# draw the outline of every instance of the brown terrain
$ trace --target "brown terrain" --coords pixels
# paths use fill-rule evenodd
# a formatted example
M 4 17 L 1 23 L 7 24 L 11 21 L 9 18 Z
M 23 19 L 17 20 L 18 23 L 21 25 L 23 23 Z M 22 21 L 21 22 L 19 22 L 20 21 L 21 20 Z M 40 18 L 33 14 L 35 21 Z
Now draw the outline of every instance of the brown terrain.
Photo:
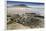
M 11 22 L 10 20 L 10 24 L 7 24 L 7 29 L 9 30 L 20 29 L 25 29 L 36 28 L 43 28 L 44 26 L 44 19 L 43 18 L 35 17 L 36 18 L 40 20 L 38 21 L 33 19 L 31 23 L 30 24 L 22 22 L 25 24 L 18 23 L 12 20 Z M 8 8 L 8 15 L 13 16 L 14 18 L 14 14 L 21 14 L 19 15 L 26 13 L 24 12 L 30 13 L 32 11 L 28 10 L 30 11 L 25 11 L 21 10 L 24 8 L 20 9 L 22 8 L 18 9 L 15 7 L 13 8 Z M 16 8 L 16 9 L 15 10 L 15 8 Z M 20 11 L 19 12 L 19 10 L 20 10 Z M 29 20 L 29 22 L 30 22 L 30 21 Z

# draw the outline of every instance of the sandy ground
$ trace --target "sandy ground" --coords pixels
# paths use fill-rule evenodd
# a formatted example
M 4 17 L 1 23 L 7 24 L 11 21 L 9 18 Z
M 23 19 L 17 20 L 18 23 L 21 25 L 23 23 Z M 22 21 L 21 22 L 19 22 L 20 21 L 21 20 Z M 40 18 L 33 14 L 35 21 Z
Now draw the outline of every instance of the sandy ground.
M 13 23 L 8 25 L 8 29 L 12 29 L 10 30 L 17 29 L 29 29 L 30 27 L 22 25 L 23 24 L 15 23 L 16 22 Z

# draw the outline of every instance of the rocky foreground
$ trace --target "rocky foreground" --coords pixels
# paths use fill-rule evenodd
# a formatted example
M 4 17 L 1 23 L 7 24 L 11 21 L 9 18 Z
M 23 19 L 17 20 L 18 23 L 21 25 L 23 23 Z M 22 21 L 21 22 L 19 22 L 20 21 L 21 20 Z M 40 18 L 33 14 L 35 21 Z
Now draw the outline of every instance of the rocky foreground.
M 40 16 L 34 13 L 24 13 L 26 14 L 18 15 L 20 14 L 16 14 L 13 16 L 7 15 L 7 19 L 8 17 L 7 22 L 7 27 L 8 31 L 10 28 L 11 30 L 16 29 L 24 29 L 37 28 L 43 28 L 44 26 L 44 17 L 42 16 Z

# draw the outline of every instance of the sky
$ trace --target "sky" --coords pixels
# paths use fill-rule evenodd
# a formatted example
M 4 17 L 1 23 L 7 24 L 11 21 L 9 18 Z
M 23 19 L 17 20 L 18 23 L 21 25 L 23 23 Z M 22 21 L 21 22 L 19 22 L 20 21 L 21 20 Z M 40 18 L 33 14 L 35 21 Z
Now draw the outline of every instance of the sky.
M 9 1 L 19 1 L 30 2 L 42 2 L 42 4 L 44 0 L 6 0 Z
M 8 5 L 6 6 L 11 6 L 23 4 L 30 7 L 31 6 L 36 6 L 34 7 L 39 6 L 44 6 L 44 3 L 34 2 L 26 2 L 14 1 L 7 1 L 7 3 Z

